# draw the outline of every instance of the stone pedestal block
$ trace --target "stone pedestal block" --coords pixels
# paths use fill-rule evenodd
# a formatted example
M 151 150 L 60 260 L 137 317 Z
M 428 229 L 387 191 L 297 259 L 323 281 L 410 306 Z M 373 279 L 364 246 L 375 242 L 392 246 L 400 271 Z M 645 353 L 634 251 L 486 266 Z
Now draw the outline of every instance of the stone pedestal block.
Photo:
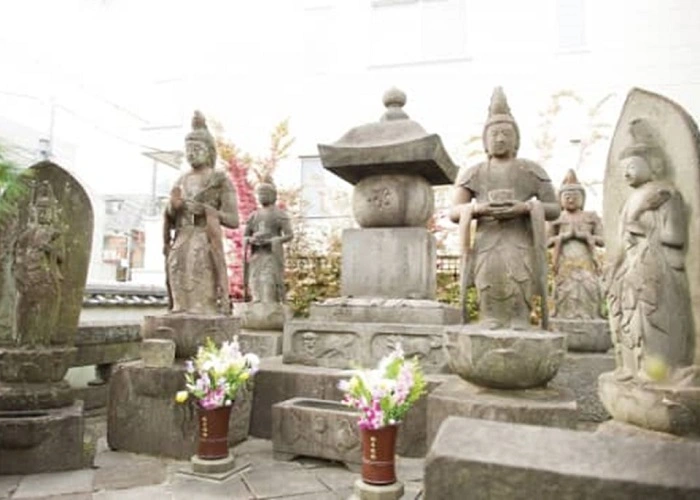
M 249 330 L 243 329 L 238 335 L 239 345 L 242 353 L 253 353 L 262 358 L 278 356 L 282 354 L 282 339 L 283 335 L 282 331 L 269 331 Z
M 347 297 L 374 297 L 424 299 L 434 299 L 436 291 L 436 243 L 434 237 L 425 228 L 411 227 L 396 227 L 394 228 L 377 228 L 347 229 L 343 232 L 342 247 L 341 295 Z
M 615 419 L 655 431 L 681 435 L 700 436 L 700 387 L 644 382 L 635 379 L 627 380 L 617 380 L 615 372 L 609 372 L 601 375 L 598 380 L 598 388 L 601 401 L 610 414 Z
M 64 408 L 24 412 L 22 417 L 18 413 L 0 412 L 0 474 L 33 474 L 52 471 L 72 470 L 90 466 L 93 457 L 84 450 L 84 422 L 82 400 Z
M 573 391 L 577 401 L 579 421 L 588 422 L 603 422 L 611 417 L 599 399 L 597 382 L 600 375 L 615 368 L 615 361 L 612 353 L 577 353 L 569 352 L 565 357 L 554 379 L 550 382 L 549 387 L 560 389 L 567 389 Z
M 577 412 L 576 401 L 572 392 L 565 389 L 541 388 L 521 390 L 502 390 L 485 388 L 472 384 L 457 377 L 453 376 L 429 394 L 427 408 L 427 437 L 429 446 L 444 420 L 450 416 L 456 416 L 537 425 L 568 428 L 577 428 Z
M 337 387 L 339 380 L 350 379 L 350 374 L 343 370 L 295 365 L 283 364 L 280 358 L 262 359 L 260 369 L 255 376 L 255 388 L 253 400 L 253 407 L 250 425 L 250 436 L 266 439 L 272 439 L 272 409 L 275 404 L 297 397 L 318 399 L 338 402 L 342 400 L 343 394 Z M 410 410 L 399 428 L 397 447 L 397 454 L 409 457 L 420 457 L 426 454 L 426 415 L 427 397 L 423 396 Z M 429 392 L 449 376 L 443 375 L 426 375 Z
M 612 341 L 608 321 L 604 319 L 592 320 L 571 320 L 555 318 L 550 318 L 549 322 L 550 328 L 554 331 L 567 334 L 567 347 L 569 351 L 578 352 L 607 352 L 612 346 Z
M 399 341 L 407 357 L 418 356 L 425 373 L 436 373 L 442 371 L 446 363 L 442 345 L 443 325 L 414 325 L 394 323 L 361 323 L 329 322 L 299 319 L 286 322 L 283 341 L 283 358 L 285 363 L 293 363 L 341 369 L 351 368 L 355 366 L 374 367 L 382 357 L 391 351 Z
M 404 485 L 399 481 L 393 484 L 380 486 L 367 484 L 362 481 L 362 479 L 358 479 L 354 484 L 353 491 L 353 495 L 347 500 L 398 500 L 404 495 Z
M 357 423 L 360 412 L 339 402 L 305 398 L 293 398 L 273 405 L 272 410 L 272 434 L 273 450 L 276 459 L 290 460 L 297 456 L 307 456 L 343 462 L 350 470 L 359 471 L 362 461 L 361 439 Z
M 175 355 L 176 347 L 174 342 L 170 340 L 160 339 L 154 339 L 153 338 L 143 340 L 141 347 L 141 357 L 145 366 L 156 367 L 167 367 L 172 365 L 175 359 Z
M 170 367 L 148 367 L 139 362 L 132 362 L 118 366 L 112 376 L 108 409 L 108 425 L 107 438 L 110 449 L 168 457 L 184 460 L 195 454 L 198 431 L 196 403 L 191 397 L 185 404 L 178 404 L 175 400 L 175 393 L 185 389 L 184 364 L 179 362 Z M 229 445 L 233 445 L 246 439 L 249 430 L 252 395 L 247 391 L 241 391 L 233 406 L 229 424 Z
M 240 330 L 240 319 L 231 316 L 217 315 L 195 315 L 184 313 L 177 313 L 158 316 L 145 316 L 142 328 L 142 339 L 157 338 L 171 340 L 176 343 L 176 357 L 180 359 L 195 356 L 199 346 L 204 344 L 206 339 L 210 338 L 218 344 L 224 341 L 230 341 Z
M 670 500 L 700 498 L 700 476 L 697 472 L 700 443 L 666 443 L 561 429 L 451 417 L 443 424 L 427 457 L 424 476 L 425 498 L 447 500 L 539 499 L 544 500 L 574 499 L 583 500 L 632 500 L 643 499 Z
M 359 297 L 341 297 L 313 303 L 310 307 L 310 318 L 315 321 L 334 322 L 367 323 L 388 323 L 442 325 L 452 325 L 461 323 L 461 313 L 459 309 L 433 300 L 407 299 L 389 299 L 378 297 Z
M 232 470 L 235 465 L 235 460 L 233 455 L 229 452 L 228 456 L 222 459 L 208 460 L 203 460 L 195 455 L 191 457 L 190 462 L 192 467 L 192 471 L 197 474 L 210 475 L 216 475 L 225 473 Z
M 235 304 L 235 312 L 240 318 L 242 328 L 250 330 L 262 330 L 281 331 L 286 320 L 292 317 L 291 309 L 286 305 L 279 303 L 246 302 Z

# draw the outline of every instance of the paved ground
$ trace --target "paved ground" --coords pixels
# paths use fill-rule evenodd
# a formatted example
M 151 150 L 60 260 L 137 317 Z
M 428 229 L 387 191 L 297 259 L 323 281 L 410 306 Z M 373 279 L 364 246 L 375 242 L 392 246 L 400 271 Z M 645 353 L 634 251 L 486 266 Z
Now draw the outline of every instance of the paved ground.
M 339 464 L 321 460 L 303 458 L 288 462 L 275 461 L 272 457 L 272 446 L 270 441 L 252 438 L 232 449 L 238 466 L 248 466 L 237 475 L 221 482 L 193 477 L 179 472 L 187 467 L 186 462 L 121 452 L 113 452 L 108 449 L 104 435 L 104 424 L 99 422 L 92 429 L 98 429 L 96 464 L 92 469 L 21 476 L 0 476 L 0 499 L 106 500 L 117 499 L 142 500 L 180 499 L 188 500 L 226 498 L 231 499 L 270 499 L 329 500 L 346 499 L 352 492 L 352 485 L 359 476 Z M 422 499 L 423 459 L 398 459 L 397 474 L 405 486 L 404 499 Z

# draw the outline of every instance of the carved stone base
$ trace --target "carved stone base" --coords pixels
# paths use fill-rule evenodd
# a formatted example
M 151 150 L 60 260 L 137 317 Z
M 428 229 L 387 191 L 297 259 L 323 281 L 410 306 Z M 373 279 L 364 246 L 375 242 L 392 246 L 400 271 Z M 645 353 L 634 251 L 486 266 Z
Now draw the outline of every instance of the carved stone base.
M 0 411 L 40 411 L 46 409 L 59 408 L 70 406 L 74 400 L 73 391 L 67 381 L 62 380 L 58 382 L 36 383 L 0 383 Z
M 228 456 L 222 459 L 210 460 L 204 460 L 195 455 L 191 457 L 190 462 L 193 472 L 199 474 L 222 474 L 233 470 L 235 466 L 235 460 L 233 455 L 229 452 Z
M 612 346 L 612 341 L 608 321 L 604 319 L 588 320 L 570 320 L 564 319 L 550 318 L 550 327 L 554 331 L 568 334 L 567 343 L 568 351 L 581 352 L 607 352 Z
M 474 385 L 455 376 L 453 376 L 429 394 L 427 409 L 427 437 L 429 446 L 442 423 L 448 416 L 456 416 L 546 426 L 568 428 L 577 428 L 577 408 L 576 401 L 571 391 L 564 389 L 542 388 L 522 390 L 502 390 L 485 388 Z
M 273 405 L 272 410 L 272 433 L 273 451 L 278 459 L 284 456 L 288 461 L 296 456 L 307 456 L 343 462 L 352 470 L 359 470 L 362 462 L 361 442 L 357 423 L 359 412 L 337 401 L 330 401 L 306 398 L 293 398 Z
M 566 338 L 565 334 L 534 330 L 488 330 L 478 324 L 445 328 L 445 345 L 451 370 L 465 379 L 482 386 L 503 389 L 522 389 L 545 386 L 555 375 L 566 353 Z
M 295 363 L 316 366 L 345 369 L 357 366 L 372 367 L 385 355 L 392 350 L 396 343 L 400 342 L 407 357 L 418 356 L 425 373 L 436 373 L 444 370 L 445 360 L 442 348 L 443 325 L 415 325 L 392 323 L 366 322 L 362 323 L 340 322 L 329 322 L 309 320 L 291 320 L 285 324 L 283 343 L 283 359 L 285 363 Z
M 246 329 L 255 330 L 282 330 L 287 319 L 292 317 L 291 310 L 288 306 L 280 303 L 247 302 L 235 304 L 235 313 L 240 316 L 241 322 L 241 326 Z
M 24 412 L 24 416 L 14 416 L 9 412 L 0 412 L 0 474 L 30 474 L 77 469 L 90 466 L 93 456 L 85 453 L 83 444 L 84 430 L 83 405 L 82 401 L 78 401 L 64 408 L 31 412 Z
M 404 485 L 399 481 L 393 484 L 380 486 L 367 484 L 362 481 L 362 479 L 357 479 L 355 483 L 354 482 L 353 494 L 348 500 L 399 500 L 404 494 Z
M 234 335 L 238 334 L 240 326 L 240 320 L 232 316 L 214 315 L 210 316 L 202 315 L 194 315 L 183 313 L 177 313 L 158 316 L 145 316 L 143 321 L 142 334 L 143 339 L 156 338 L 171 340 L 176 343 L 176 357 L 180 359 L 195 356 L 199 346 L 204 344 L 206 339 L 210 338 L 218 344 L 224 341 L 231 341 Z
M 601 374 L 598 380 L 599 396 L 605 407 L 614 419 L 636 425 L 651 430 L 679 435 L 700 435 L 700 387 L 688 387 L 647 383 L 633 379 L 625 381 L 617 380 L 615 372 Z
M 191 398 L 184 404 L 175 403 L 175 393 L 185 388 L 184 364 L 177 362 L 171 367 L 146 367 L 140 361 L 119 365 L 113 374 L 110 383 L 107 438 L 110 449 L 170 457 L 183 460 L 189 459 L 196 451 L 196 442 L 198 434 L 198 422 L 195 401 Z M 252 394 L 241 391 L 233 406 L 229 424 L 229 445 L 233 445 L 246 439 L 249 427 Z
M 283 335 L 282 331 L 269 331 L 247 330 L 243 329 L 238 335 L 240 348 L 242 353 L 254 353 L 262 358 L 278 356 L 282 354 L 282 339 Z
M 377 297 L 340 297 L 314 303 L 310 305 L 310 316 L 314 321 L 365 322 L 416 324 L 449 325 L 461 323 L 461 313 L 459 309 L 433 300 L 403 299 L 392 299 Z

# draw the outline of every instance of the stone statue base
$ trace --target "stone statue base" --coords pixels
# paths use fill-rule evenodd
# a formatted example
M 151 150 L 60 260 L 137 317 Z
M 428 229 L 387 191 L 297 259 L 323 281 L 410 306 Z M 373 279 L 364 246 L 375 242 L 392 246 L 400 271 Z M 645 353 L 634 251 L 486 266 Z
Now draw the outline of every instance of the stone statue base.
M 358 479 L 354 482 L 353 493 L 348 500 L 398 500 L 404 496 L 404 486 L 402 482 L 398 481 L 389 485 L 371 485 L 363 482 L 362 479 Z
M 72 390 L 67 382 L 63 380 L 76 355 L 77 349 L 73 347 L 39 347 L 37 348 L 12 348 L 0 349 L 0 411 L 22 411 L 33 410 L 42 411 L 48 408 L 61 408 L 72 405 L 73 400 Z
M 235 313 L 240 317 L 242 328 L 252 330 L 282 331 L 285 321 L 292 317 L 290 307 L 280 303 L 247 302 L 235 304 Z
M 442 334 L 444 325 L 459 321 L 459 313 L 455 308 L 433 301 L 423 300 L 367 298 L 343 298 L 330 300 L 322 304 L 314 305 L 309 319 L 290 320 L 285 326 L 283 342 L 283 362 L 344 369 L 359 366 L 372 367 L 399 342 L 407 357 L 418 356 L 425 373 L 436 373 L 444 370 L 445 360 L 442 348 Z M 419 317 L 421 321 L 413 323 Z
M 111 449 L 188 460 L 196 451 L 198 424 L 196 402 L 191 398 L 184 404 L 175 403 L 175 393 L 185 389 L 184 363 L 178 362 L 170 367 L 147 367 L 138 361 L 119 365 L 112 375 L 109 394 L 107 440 Z M 234 403 L 230 417 L 229 446 L 247 439 L 249 429 L 252 394 L 241 392 Z
M 82 401 L 77 401 L 63 408 L 23 412 L 23 416 L 14 416 L 8 412 L 0 412 L 0 474 L 14 474 L 19 475 L 78 469 L 91 466 L 95 454 L 84 446 L 84 422 Z
M 452 376 L 448 380 L 431 392 L 428 397 L 427 412 L 427 439 L 430 446 L 444 420 L 450 416 L 455 416 L 563 428 L 576 429 L 578 416 L 576 400 L 572 392 L 566 389 L 540 388 L 521 390 L 502 390 L 485 388 L 470 383 L 456 376 Z
M 605 407 L 614 419 L 636 425 L 651 430 L 679 435 L 700 436 L 700 387 L 658 384 L 649 382 L 643 382 L 635 379 L 623 381 L 617 379 L 615 372 L 601 374 L 598 380 L 599 396 Z
M 566 338 L 565 334 L 534 330 L 488 330 L 481 324 L 469 324 L 445 328 L 445 346 L 451 370 L 463 378 L 481 386 L 500 389 L 524 389 L 544 386 L 554 377 L 566 354 Z
M 569 351 L 580 352 L 606 352 L 612 347 L 612 343 L 609 325 L 607 320 L 603 319 L 587 320 L 566 319 L 550 318 L 550 326 L 553 331 L 559 332 L 567 334 L 567 347 Z
M 143 339 L 155 338 L 171 340 L 176 343 L 176 357 L 181 359 L 195 356 L 199 346 L 204 344 L 206 339 L 210 338 L 218 344 L 224 341 L 230 341 L 240 330 L 240 320 L 232 316 L 216 315 L 196 315 L 184 313 L 171 313 L 160 316 L 145 316 L 143 321 L 142 334 Z

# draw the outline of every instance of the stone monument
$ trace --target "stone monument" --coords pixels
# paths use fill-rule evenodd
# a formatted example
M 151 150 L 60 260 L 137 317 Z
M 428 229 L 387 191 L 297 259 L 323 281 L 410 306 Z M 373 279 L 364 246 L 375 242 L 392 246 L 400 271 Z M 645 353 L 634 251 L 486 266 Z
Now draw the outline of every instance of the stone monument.
M 430 394 L 428 400 L 428 436 L 433 437 L 443 419 L 452 414 L 517 422 L 572 427 L 576 419 L 576 403 L 568 392 L 546 387 L 547 383 L 554 377 L 565 355 L 566 335 L 546 331 L 548 320 L 546 281 L 547 272 L 545 230 L 545 220 L 555 220 L 561 212 L 548 174 L 538 164 L 516 157 L 521 136 L 501 87 L 494 90 L 483 135 L 487 161 L 461 171 L 455 182 L 454 201 L 450 216 L 459 226 L 462 254 L 461 283 L 463 304 L 468 286 L 475 286 L 478 294 L 479 323 L 467 324 L 468 316 L 463 305 L 463 325 L 446 327 L 444 345 L 450 369 L 461 377 L 446 382 Z M 535 307 L 535 296 L 539 297 L 541 328 L 531 324 L 531 315 Z M 472 236 L 473 221 L 477 229 Z
M 616 366 L 616 370 L 599 377 L 599 396 L 614 419 L 652 430 L 683 435 L 700 435 L 700 377 L 698 369 L 698 326 L 700 322 L 700 260 L 694 251 L 700 243 L 700 151 L 697 144 L 700 137 L 696 123 L 682 108 L 665 97 L 634 88 L 625 102 L 609 152 L 604 191 L 605 238 L 609 253 L 606 287 Z
M 603 247 L 603 223 L 595 212 L 584 211 L 585 191 L 573 170 L 569 170 L 560 188 L 559 197 L 562 210 L 560 217 L 548 225 L 548 245 L 552 250 L 552 264 L 555 277 L 553 295 L 554 308 L 550 322 L 552 330 L 568 334 L 567 344 L 569 351 L 596 352 L 605 352 L 612 346 L 607 321 L 602 315 L 603 297 L 600 280 L 600 267 L 596 254 L 596 247 Z
M 244 236 L 244 278 L 245 302 L 236 304 L 236 313 L 240 315 L 243 331 L 240 341 L 244 347 L 257 353 L 262 357 L 273 356 L 281 353 L 282 333 L 285 320 L 291 316 L 291 312 L 285 304 L 285 290 L 284 277 L 285 265 L 283 245 L 293 239 L 293 232 L 289 215 L 283 210 L 276 206 L 277 189 L 271 180 L 266 180 L 256 187 L 256 192 L 259 208 L 251 214 L 245 225 Z
M 148 346 L 148 358 L 158 361 L 154 363 L 137 362 L 120 365 L 111 380 L 108 420 L 108 444 L 114 449 L 187 459 L 194 453 L 197 433 L 196 413 L 192 402 L 178 407 L 174 401 L 175 392 L 184 389 L 184 360 L 196 354 L 198 348 L 208 337 L 218 343 L 232 339 L 239 332 L 239 319 L 232 316 L 221 227 L 236 228 L 238 224 L 237 199 L 235 189 L 224 171 L 215 170 L 216 144 L 206 125 L 205 117 L 197 111 L 192 119 L 192 131 L 185 137 L 186 157 L 191 169 L 180 177 L 173 186 L 164 216 L 164 250 L 168 293 L 170 301 L 169 313 L 161 316 L 145 316 L 141 333 Z M 240 441 L 247 436 L 251 395 L 243 395 L 235 402 L 231 417 L 230 443 Z M 154 350 L 162 349 L 164 354 L 172 352 L 167 342 L 153 342 L 153 340 L 169 340 L 175 344 L 175 359 L 159 356 Z
M 429 134 L 402 110 L 407 98 L 399 89 L 391 89 L 384 94 L 386 110 L 380 121 L 353 128 L 332 145 L 318 145 L 321 161 L 326 169 L 354 185 L 353 212 L 360 229 L 348 229 L 343 232 L 342 247 L 341 297 L 312 305 L 309 320 L 292 320 L 285 325 L 283 347 L 284 362 L 346 369 L 353 365 L 373 366 L 399 341 L 408 356 L 418 355 L 426 372 L 437 371 L 444 365 L 441 335 L 443 325 L 459 322 L 458 310 L 435 301 L 436 285 L 436 242 L 426 225 L 434 211 L 433 185 L 451 184 L 457 170 L 436 134 Z
M 76 354 L 74 344 L 90 258 L 93 226 L 92 206 L 86 192 L 66 170 L 51 162 L 42 162 L 31 167 L 28 193 L 18 202 L 17 210 L 0 221 L 0 474 L 25 474 L 82 468 L 90 465 L 91 457 L 85 455 L 83 443 L 84 426 L 82 401 L 74 401 L 71 389 L 64 377 Z

